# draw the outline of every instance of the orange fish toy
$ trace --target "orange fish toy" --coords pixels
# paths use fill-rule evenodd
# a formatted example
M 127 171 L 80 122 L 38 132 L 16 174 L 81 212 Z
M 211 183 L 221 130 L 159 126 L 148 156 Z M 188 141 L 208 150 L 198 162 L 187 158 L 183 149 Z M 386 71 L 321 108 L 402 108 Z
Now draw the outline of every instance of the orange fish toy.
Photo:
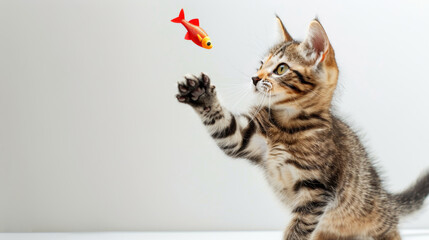
M 187 40 L 191 40 L 196 44 L 201 47 L 208 49 L 211 49 L 213 46 L 210 38 L 207 34 L 203 29 L 199 27 L 199 19 L 193 19 L 189 21 L 189 22 L 185 20 L 184 12 L 182 8 L 178 17 L 171 20 L 172 22 L 177 23 L 182 23 L 185 28 L 186 28 L 188 32 L 186 33 L 185 38 Z

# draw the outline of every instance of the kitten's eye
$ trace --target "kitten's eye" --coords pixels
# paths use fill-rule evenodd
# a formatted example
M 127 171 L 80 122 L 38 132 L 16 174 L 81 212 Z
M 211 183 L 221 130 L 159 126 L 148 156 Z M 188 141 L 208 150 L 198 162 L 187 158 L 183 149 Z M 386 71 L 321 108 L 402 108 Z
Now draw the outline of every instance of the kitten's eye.
M 284 63 L 281 64 L 280 63 L 274 71 L 275 74 L 280 75 L 284 74 L 288 68 L 288 65 Z

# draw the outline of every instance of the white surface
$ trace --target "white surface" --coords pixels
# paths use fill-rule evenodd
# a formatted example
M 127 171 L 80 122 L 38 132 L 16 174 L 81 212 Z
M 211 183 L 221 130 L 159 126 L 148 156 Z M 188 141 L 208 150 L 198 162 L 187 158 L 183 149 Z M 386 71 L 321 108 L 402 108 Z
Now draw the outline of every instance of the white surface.
M 341 112 L 363 132 L 386 177 L 389 189 L 398 190 L 410 184 L 422 170 L 429 166 L 428 150 L 429 142 L 429 78 L 428 74 L 429 38 L 429 1 L 414 0 L 406 1 L 300 1 L 278 0 L 272 1 L 128 0 L 0 0 L 0 231 L 88 231 L 195 230 L 282 230 L 288 221 L 288 214 L 273 195 L 260 171 L 243 160 L 230 160 L 217 148 L 192 110 L 176 101 L 176 82 L 186 73 L 208 72 L 228 107 L 236 109 L 245 104 L 247 97 L 239 101 L 264 52 L 276 41 L 275 13 L 281 16 L 290 33 L 297 39 L 303 39 L 309 22 L 318 15 L 327 32 L 335 50 L 340 68 L 340 86 L 336 104 Z M 201 25 L 213 39 L 214 48 L 208 51 L 184 40 L 185 30 L 182 25 L 170 23 L 170 19 L 177 17 L 182 6 L 185 10 L 186 19 L 199 18 Z M 429 215 L 427 210 L 403 225 L 410 228 L 429 227 Z
M 121 240 L 125 239 L 130 240 L 281 240 L 283 232 L 279 231 L 261 231 L 237 232 L 231 231 L 233 232 L 120 232 L 90 233 L 10 233 L 8 234 L 0 233 L 0 240 L 100 240 Z M 429 239 L 429 230 L 405 230 L 401 232 L 403 240 L 425 240 Z

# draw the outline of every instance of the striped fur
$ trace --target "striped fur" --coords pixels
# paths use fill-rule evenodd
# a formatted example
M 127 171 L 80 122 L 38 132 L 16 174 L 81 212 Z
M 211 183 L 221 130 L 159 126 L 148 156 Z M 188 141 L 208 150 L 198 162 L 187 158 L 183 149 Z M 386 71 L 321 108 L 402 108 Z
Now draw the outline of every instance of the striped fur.
M 423 175 L 415 185 L 400 194 L 391 194 L 384 189 L 379 176 L 358 137 L 346 124 L 331 112 L 331 102 L 338 78 L 338 70 L 333 49 L 321 24 L 317 20 L 311 21 L 307 38 L 302 42 L 293 41 L 279 18 L 284 40 L 270 50 L 253 79 L 255 89 L 260 95 L 271 96 L 271 104 L 261 108 L 256 108 L 247 114 L 238 115 L 230 112 L 219 104 L 215 89 L 207 75 L 203 74 L 199 77 L 189 75 L 179 85 L 178 100 L 193 107 L 216 143 L 228 156 L 248 159 L 262 168 L 270 185 L 283 203 L 291 208 L 293 219 L 285 231 L 284 240 L 308 239 L 340 239 L 367 238 L 392 240 L 401 238 L 396 228 L 400 217 L 419 210 L 429 192 L 429 174 Z

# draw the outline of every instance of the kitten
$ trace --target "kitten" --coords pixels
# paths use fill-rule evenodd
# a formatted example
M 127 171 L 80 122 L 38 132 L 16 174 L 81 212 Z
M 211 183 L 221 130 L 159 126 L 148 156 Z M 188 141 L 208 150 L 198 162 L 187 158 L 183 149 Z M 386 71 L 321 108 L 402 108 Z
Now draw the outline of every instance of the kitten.
M 285 28 L 281 20 L 277 17 L 282 33 L 283 41 L 273 47 L 263 61 L 260 68 L 252 79 L 256 92 L 261 95 L 271 95 L 271 104 L 259 111 L 255 108 L 248 114 L 235 115 L 220 105 L 216 95 L 215 88 L 207 75 L 185 77 L 185 81 L 178 84 L 178 101 L 192 105 L 218 146 L 228 155 L 235 158 L 245 158 L 260 166 L 264 171 L 268 181 L 282 202 L 292 209 L 293 218 L 285 231 L 284 240 L 305 239 L 348 239 L 358 237 L 388 240 L 401 239 L 397 227 L 399 218 L 420 209 L 429 191 L 429 172 L 420 178 L 413 186 L 399 194 L 391 194 L 382 187 L 380 178 L 367 153 L 356 134 L 342 121 L 331 113 L 331 102 L 338 78 L 338 70 L 333 49 L 323 28 L 318 20 L 314 20 L 310 23 L 307 38 L 302 42 L 294 41 Z

